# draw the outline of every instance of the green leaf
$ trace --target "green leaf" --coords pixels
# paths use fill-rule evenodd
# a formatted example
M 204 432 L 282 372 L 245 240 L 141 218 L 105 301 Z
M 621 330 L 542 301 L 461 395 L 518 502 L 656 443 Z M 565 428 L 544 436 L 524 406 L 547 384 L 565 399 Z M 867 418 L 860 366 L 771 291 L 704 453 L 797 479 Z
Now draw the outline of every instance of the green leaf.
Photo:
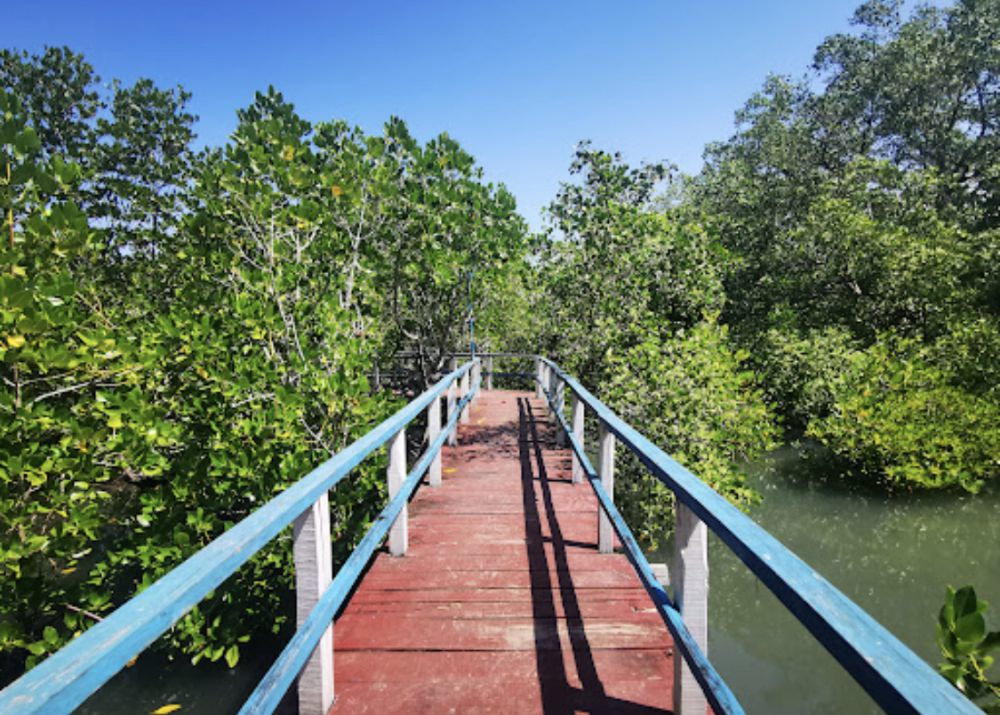
M 981 613 L 976 612 L 969 615 L 964 616 L 956 620 L 954 632 L 959 639 L 968 643 L 974 643 L 978 644 L 983 638 L 986 632 L 986 628 L 985 621 Z
M 226 662 L 230 668 L 234 668 L 237 664 L 239 660 L 239 648 L 237 645 L 233 644 L 226 650 L 225 657 Z

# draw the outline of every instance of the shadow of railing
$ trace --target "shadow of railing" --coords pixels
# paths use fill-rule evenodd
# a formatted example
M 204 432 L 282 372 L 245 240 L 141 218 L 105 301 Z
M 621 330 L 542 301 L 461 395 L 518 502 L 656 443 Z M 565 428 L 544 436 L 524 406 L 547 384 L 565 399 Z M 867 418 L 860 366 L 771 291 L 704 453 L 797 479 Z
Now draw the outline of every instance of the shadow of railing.
M 518 398 L 518 439 L 523 507 L 525 516 L 525 539 L 531 577 L 531 591 L 536 663 L 544 713 L 609 712 L 637 715 L 662 715 L 671 711 L 643 705 L 608 696 L 598 673 L 586 631 L 569 564 L 567 547 L 596 549 L 596 545 L 565 540 L 554 505 L 550 477 L 546 469 L 537 423 L 529 399 Z M 569 682 L 559 628 L 559 612 L 557 605 L 561 607 L 576 672 L 580 681 L 579 689 Z M 551 567 L 544 543 L 552 543 L 552 560 Z M 555 574 L 559 589 L 553 589 L 551 574 Z M 543 524 L 548 524 L 549 537 L 544 534 Z M 536 497 L 536 483 L 542 507 Z

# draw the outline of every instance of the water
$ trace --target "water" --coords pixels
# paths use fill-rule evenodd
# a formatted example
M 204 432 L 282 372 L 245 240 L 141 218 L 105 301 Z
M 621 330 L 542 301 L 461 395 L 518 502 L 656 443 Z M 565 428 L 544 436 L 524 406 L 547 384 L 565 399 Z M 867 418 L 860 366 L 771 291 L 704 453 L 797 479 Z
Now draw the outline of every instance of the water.
M 992 603 L 988 616 L 993 628 L 1000 626 L 1000 492 L 968 496 L 957 494 L 902 494 L 888 497 L 882 490 L 852 486 L 845 475 L 822 468 L 831 461 L 815 445 L 798 449 L 788 446 L 772 454 L 773 470 L 758 464 L 749 469 L 751 483 L 764 497 L 750 512 L 751 517 L 851 598 L 926 661 L 935 666 L 941 660 L 934 640 L 936 620 L 947 586 L 975 585 L 979 596 Z M 749 713 L 864 713 L 881 711 L 814 639 L 714 536 L 710 541 L 710 629 L 709 656 Z
M 237 712 L 276 658 L 291 634 L 284 633 L 277 637 L 261 637 L 252 648 L 244 648 L 238 666 L 231 669 L 222 661 L 214 663 L 204 662 L 192 667 L 189 657 L 179 656 L 172 659 L 156 651 L 143 652 L 132 667 L 124 669 L 85 702 L 77 711 L 81 715 L 132 715 L 152 712 L 166 705 L 175 704 L 181 706 L 176 715 L 218 715 Z M 277 715 L 291 715 L 297 711 L 293 689 L 277 711 Z

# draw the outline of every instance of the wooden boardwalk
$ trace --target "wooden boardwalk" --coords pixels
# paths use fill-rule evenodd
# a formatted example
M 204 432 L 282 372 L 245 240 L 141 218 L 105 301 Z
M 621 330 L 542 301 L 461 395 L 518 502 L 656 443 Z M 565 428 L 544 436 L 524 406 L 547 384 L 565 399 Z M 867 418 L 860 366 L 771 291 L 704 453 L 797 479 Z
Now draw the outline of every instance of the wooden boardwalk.
M 588 484 L 570 484 L 571 452 L 554 448 L 542 401 L 525 392 L 484 391 L 473 405 L 471 423 L 460 427 L 458 447 L 444 449 L 442 487 L 422 486 L 410 505 L 410 552 L 400 559 L 381 552 L 335 625 L 335 685 L 337 697 L 332 713 L 666 713 L 672 705 L 672 641 L 624 555 L 597 553 L 597 502 Z

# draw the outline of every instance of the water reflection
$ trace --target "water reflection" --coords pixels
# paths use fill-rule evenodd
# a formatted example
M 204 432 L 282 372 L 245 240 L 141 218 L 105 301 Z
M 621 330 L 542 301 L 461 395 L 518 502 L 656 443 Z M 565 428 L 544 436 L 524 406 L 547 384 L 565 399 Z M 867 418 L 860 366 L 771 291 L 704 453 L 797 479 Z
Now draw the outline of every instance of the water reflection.
M 981 596 L 992 603 L 993 622 L 1000 620 L 1000 493 L 969 496 L 950 494 L 892 494 L 858 484 L 847 472 L 831 468 L 832 461 L 815 445 L 778 449 L 767 463 L 750 465 L 748 471 L 753 486 L 764 495 L 762 502 L 751 510 L 751 516 L 932 665 L 939 661 L 934 639 L 936 618 L 947 585 L 975 584 Z M 879 711 L 856 684 L 720 541 L 710 541 L 711 580 L 710 603 L 710 657 L 750 713 L 862 713 Z

